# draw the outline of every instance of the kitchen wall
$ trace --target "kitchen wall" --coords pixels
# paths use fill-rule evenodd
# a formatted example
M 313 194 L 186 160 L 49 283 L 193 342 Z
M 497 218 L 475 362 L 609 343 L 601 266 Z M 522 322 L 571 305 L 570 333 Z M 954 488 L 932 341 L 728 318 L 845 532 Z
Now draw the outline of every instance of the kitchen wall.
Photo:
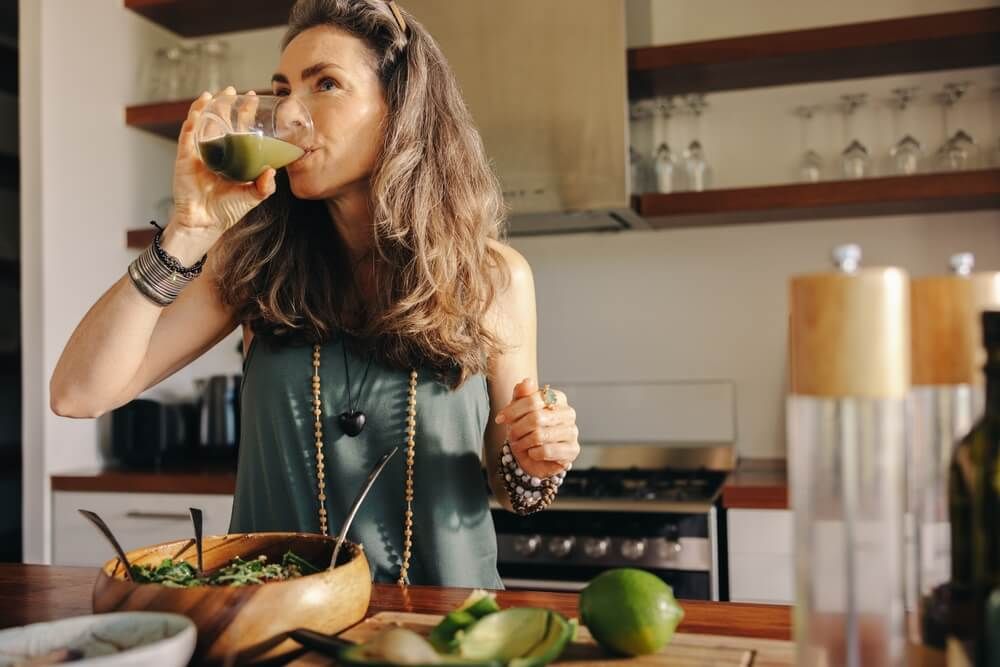
M 784 281 L 789 273 L 823 267 L 828 246 L 846 239 L 863 243 L 871 262 L 899 263 L 919 273 L 939 270 L 952 250 L 975 248 L 983 266 L 1000 268 L 996 213 L 949 215 L 600 236 L 574 236 L 514 241 L 534 267 L 538 292 L 541 375 L 545 381 L 712 378 L 737 380 L 740 450 L 750 456 L 783 456 L 782 378 L 784 373 Z M 25 559 L 32 563 L 50 558 L 49 474 L 98 465 L 100 428 L 96 421 L 59 419 L 48 410 L 48 379 L 68 336 L 85 311 L 124 270 L 134 253 L 124 247 L 124 230 L 144 225 L 155 213 L 155 203 L 168 193 L 174 143 L 125 127 L 122 106 L 139 98 L 136 76 L 140 59 L 172 36 L 122 8 L 121 0 L 20 0 L 21 83 L 22 229 L 21 237 L 24 368 L 24 496 Z M 884 0 L 880 1 L 766 0 L 752 3 L 725 1 L 627 0 L 630 44 L 663 43 L 991 5 L 970 0 Z M 234 79 L 241 89 L 265 83 L 276 61 L 278 28 L 226 37 L 247 57 Z M 152 392 L 158 396 L 190 394 L 192 377 L 239 369 L 233 337 Z M 706 137 L 706 145 L 718 152 L 733 144 L 733 139 Z M 797 134 L 788 134 L 781 143 L 794 146 Z
M 125 248 L 125 230 L 146 225 L 155 215 L 155 203 L 170 191 L 173 143 L 124 126 L 124 105 L 137 98 L 137 75 L 139 59 L 173 37 L 122 7 L 122 0 L 20 0 L 20 99 L 22 175 L 22 256 L 24 444 L 24 558 L 28 563 L 48 560 L 50 553 L 49 474 L 99 465 L 99 437 L 103 422 L 59 418 L 48 410 L 48 381 L 66 340 L 89 307 L 124 271 L 135 253 Z M 223 343 L 154 392 L 160 394 L 192 393 L 192 377 L 239 370 L 235 336 Z

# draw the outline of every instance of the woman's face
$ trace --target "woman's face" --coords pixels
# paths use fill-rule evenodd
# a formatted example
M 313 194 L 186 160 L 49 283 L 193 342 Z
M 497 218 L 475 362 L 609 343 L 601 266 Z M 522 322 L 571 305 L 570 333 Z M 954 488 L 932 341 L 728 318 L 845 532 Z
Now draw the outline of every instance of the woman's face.
M 322 25 L 303 31 L 285 48 L 272 83 L 275 95 L 292 95 L 303 100 L 311 113 L 314 126 L 314 136 L 305 156 L 287 167 L 292 193 L 301 199 L 323 199 L 334 198 L 365 183 L 369 178 L 381 149 L 387 108 L 381 83 L 375 71 L 374 57 L 363 41 L 337 28 Z

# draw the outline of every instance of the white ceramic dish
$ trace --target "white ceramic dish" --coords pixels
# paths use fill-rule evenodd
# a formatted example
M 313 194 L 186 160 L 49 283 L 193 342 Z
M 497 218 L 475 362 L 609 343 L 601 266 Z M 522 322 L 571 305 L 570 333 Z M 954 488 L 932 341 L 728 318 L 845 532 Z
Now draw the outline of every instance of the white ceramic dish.
M 90 667 L 121 667 L 139 665 L 155 665 L 159 667 L 182 667 L 187 665 L 195 649 L 197 631 L 191 620 L 179 614 L 152 612 L 121 612 L 74 617 L 52 622 L 39 623 L 0 631 L 0 667 L 11 667 L 41 656 L 55 656 L 56 652 L 68 649 L 81 652 L 84 656 L 66 664 Z

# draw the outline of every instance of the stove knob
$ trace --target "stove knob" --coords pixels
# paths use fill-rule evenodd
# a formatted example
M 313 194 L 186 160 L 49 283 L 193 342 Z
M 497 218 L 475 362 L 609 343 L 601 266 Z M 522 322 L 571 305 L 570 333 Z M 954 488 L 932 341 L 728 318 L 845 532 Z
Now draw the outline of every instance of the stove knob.
M 557 558 L 565 558 L 571 553 L 576 540 L 572 537 L 554 537 L 549 540 L 547 544 L 548 552 L 553 556 Z
M 587 538 L 583 543 L 583 550 L 587 557 L 596 559 L 604 557 L 608 553 L 611 541 L 607 538 Z
M 642 558 L 645 552 L 646 546 L 645 540 L 641 539 L 627 539 L 622 542 L 621 547 L 621 555 L 628 560 L 638 560 Z
M 682 545 L 677 540 L 664 540 L 657 546 L 658 555 L 660 559 L 669 560 L 676 559 L 682 550 Z
M 541 544 L 541 537 L 537 535 L 518 535 L 513 538 L 512 546 L 515 553 L 521 556 L 528 557 L 534 556 L 538 551 Z

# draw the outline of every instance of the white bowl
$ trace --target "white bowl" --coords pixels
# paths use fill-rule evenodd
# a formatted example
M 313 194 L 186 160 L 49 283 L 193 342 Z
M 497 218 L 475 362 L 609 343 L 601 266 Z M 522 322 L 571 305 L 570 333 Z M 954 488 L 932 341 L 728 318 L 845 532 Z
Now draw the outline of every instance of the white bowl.
M 0 631 L 0 667 L 10 667 L 26 660 L 50 654 L 63 649 L 77 649 L 83 653 L 83 659 L 75 660 L 69 664 L 93 667 L 121 667 L 139 665 L 155 665 L 159 667 L 183 667 L 187 665 L 195 649 L 197 631 L 191 620 L 179 614 L 152 612 L 121 612 L 82 616 L 12 628 Z

